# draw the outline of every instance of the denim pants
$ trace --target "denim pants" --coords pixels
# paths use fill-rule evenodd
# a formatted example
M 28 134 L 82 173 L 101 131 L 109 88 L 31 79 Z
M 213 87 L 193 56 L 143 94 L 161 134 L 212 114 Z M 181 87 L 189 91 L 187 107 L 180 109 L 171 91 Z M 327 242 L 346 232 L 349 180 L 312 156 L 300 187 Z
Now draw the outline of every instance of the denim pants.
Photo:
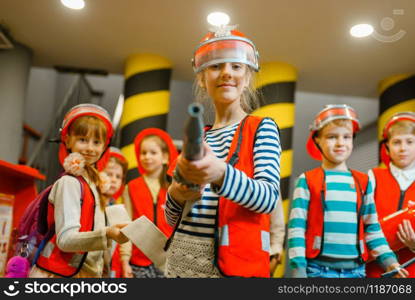
M 306 270 L 308 278 L 366 278 L 365 265 L 363 264 L 357 268 L 347 269 L 337 269 L 329 267 L 323 266 L 313 263 L 308 263 Z

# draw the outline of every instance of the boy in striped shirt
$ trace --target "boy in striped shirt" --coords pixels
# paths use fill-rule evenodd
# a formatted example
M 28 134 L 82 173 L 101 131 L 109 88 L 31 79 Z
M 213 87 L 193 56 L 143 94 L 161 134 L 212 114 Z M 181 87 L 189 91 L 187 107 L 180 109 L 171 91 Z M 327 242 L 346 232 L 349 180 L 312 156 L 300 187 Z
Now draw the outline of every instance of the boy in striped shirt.
M 353 136 L 359 129 L 359 123 L 356 112 L 349 105 L 327 105 L 316 117 L 311 127 L 311 131 L 307 144 L 307 150 L 311 157 L 322 162 L 321 167 L 302 173 L 298 179 L 294 193 L 288 228 L 289 261 L 293 277 L 355 278 L 365 277 L 365 264 L 370 254 L 388 271 L 398 268 L 398 277 L 407 277 L 407 271 L 401 268 L 394 254 L 389 247 L 378 222 L 373 196 L 373 190 L 366 174 L 353 170 L 348 169 L 346 162 L 351 154 L 353 146 Z

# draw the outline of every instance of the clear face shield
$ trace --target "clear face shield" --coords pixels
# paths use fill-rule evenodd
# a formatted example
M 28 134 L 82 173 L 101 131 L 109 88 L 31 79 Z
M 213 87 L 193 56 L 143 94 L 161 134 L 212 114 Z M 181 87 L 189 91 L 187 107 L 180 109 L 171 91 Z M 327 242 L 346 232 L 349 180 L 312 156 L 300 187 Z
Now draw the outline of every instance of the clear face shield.
M 258 53 L 253 43 L 247 38 L 232 35 L 223 37 L 213 38 L 205 41 L 200 44 L 195 52 L 193 61 L 192 61 L 195 74 L 212 65 L 229 62 L 230 63 L 242 63 L 247 65 L 256 71 L 259 71 L 258 57 Z

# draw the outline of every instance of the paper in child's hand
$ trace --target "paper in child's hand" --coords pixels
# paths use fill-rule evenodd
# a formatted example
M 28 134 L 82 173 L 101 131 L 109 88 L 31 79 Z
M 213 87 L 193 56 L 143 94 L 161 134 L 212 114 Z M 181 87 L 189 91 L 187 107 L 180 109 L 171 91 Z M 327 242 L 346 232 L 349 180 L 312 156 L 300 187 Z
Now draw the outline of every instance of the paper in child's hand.
M 129 238 L 133 244 L 139 248 L 154 264 L 159 270 L 164 271 L 165 267 L 166 256 L 166 252 L 164 251 L 164 247 L 167 241 L 167 237 L 145 216 L 142 216 L 122 229 L 121 228 L 121 232 Z
M 115 205 L 107 206 L 105 209 L 109 225 L 110 226 L 117 224 L 121 224 L 130 223 L 131 219 L 123 204 L 119 204 Z

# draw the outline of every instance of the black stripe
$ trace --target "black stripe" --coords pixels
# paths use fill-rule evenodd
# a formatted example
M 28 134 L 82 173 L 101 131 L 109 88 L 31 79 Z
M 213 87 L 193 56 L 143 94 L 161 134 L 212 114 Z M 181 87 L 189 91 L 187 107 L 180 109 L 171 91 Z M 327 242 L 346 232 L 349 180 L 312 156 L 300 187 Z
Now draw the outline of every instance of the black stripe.
M 134 179 L 139 177 L 140 175 L 140 174 L 137 167 L 132 169 L 131 169 L 127 171 L 126 181 L 127 183 Z
M 282 150 L 287 150 L 292 149 L 293 144 L 292 146 L 293 129 L 292 127 L 288 127 L 280 130 L 280 141 Z
M 388 109 L 402 102 L 413 99 L 415 98 L 415 76 L 412 76 L 399 82 L 393 85 L 388 88 L 381 94 L 380 99 L 380 109 L 379 113 L 380 115 Z
M 287 102 L 292 103 L 294 102 L 294 97 L 296 82 L 280 82 L 276 83 L 272 83 L 261 87 L 258 91 L 260 95 L 261 101 L 261 106 L 266 105 L 277 103 Z
M 177 229 L 177 232 L 179 232 L 187 234 L 194 236 L 205 237 L 209 238 L 213 238 L 214 236 L 214 234 L 213 233 L 209 234 L 210 233 L 193 232 L 187 230 L 181 229 Z
M 121 143 L 120 141 L 121 148 L 133 143 L 135 138 L 140 131 L 144 129 L 153 127 L 158 128 L 165 130 L 167 126 L 167 114 L 160 114 L 162 115 L 157 115 L 149 117 L 136 120 L 127 125 L 121 129 Z
M 171 69 L 157 69 L 159 70 L 145 71 L 147 72 L 138 73 L 130 77 L 125 81 L 124 90 L 124 98 L 126 99 L 131 96 L 142 93 L 163 90 L 169 90 L 170 87 Z
M 192 226 L 194 227 L 211 228 L 215 228 L 215 224 L 209 224 L 199 223 L 184 221 L 182 221 L 181 224 L 186 225 Z
M 289 188 L 290 180 L 290 176 L 282 178 L 281 177 L 280 183 L 280 187 L 281 195 L 282 199 L 288 199 L 289 195 Z

